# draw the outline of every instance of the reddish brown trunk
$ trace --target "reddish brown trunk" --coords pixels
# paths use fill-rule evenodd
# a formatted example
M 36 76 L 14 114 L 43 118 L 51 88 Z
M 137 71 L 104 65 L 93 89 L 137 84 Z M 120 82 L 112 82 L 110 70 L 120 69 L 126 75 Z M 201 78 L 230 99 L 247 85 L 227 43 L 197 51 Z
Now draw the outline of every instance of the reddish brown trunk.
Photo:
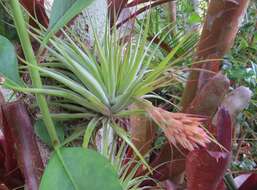
M 212 0 L 209 5 L 209 6 L 203 30 L 198 47 L 195 60 L 220 59 L 222 59 L 225 54 L 231 47 L 233 43 L 235 37 L 240 25 L 240 22 L 243 17 L 244 16 L 250 0 Z M 189 76 L 187 84 L 183 94 L 182 101 L 181 103 L 184 111 L 185 111 L 195 96 L 198 89 L 202 87 L 205 82 L 209 79 L 210 75 L 205 72 L 192 71 Z M 220 67 L 220 61 L 207 61 L 202 64 L 194 64 L 193 68 L 200 68 L 218 72 Z
M 192 101 L 192 103 L 188 107 L 186 111 L 187 113 L 201 115 L 209 117 L 212 117 L 216 112 L 222 101 L 224 97 L 227 93 L 229 89 L 230 83 L 230 82 L 227 77 L 219 73 L 212 78 L 211 78 L 199 92 Z

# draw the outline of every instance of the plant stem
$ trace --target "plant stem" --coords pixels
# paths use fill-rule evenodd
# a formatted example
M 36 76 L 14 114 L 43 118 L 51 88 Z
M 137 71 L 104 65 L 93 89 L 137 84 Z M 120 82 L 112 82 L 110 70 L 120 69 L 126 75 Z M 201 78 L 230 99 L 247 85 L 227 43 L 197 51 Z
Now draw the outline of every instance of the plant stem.
M 17 31 L 19 36 L 21 45 L 26 59 L 29 63 L 33 65 L 37 65 L 37 61 L 31 44 L 29 35 L 27 31 L 26 23 L 23 15 L 22 8 L 18 0 L 10 0 L 13 16 L 16 28 Z M 59 141 L 54 124 L 50 115 L 50 114 L 47 102 L 44 96 L 45 95 L 37 94 L 36 93 L 36 97 L 38 105 L 43 116 L 43 120 L 46 126 L 53 146 L 56 147 L 59 145 Z M 40 75 L 38 69 L 34 67 L 30 66 L 29 67 L 29 71 L 32 82 L 32 86 L 36 88 L 42 88 L 42 83 Z
M 224 178 L 226 184 L 229 190 L 238 190 L 238 189 L 231 174 L 229 174 L 229 173 L 225 175 Z

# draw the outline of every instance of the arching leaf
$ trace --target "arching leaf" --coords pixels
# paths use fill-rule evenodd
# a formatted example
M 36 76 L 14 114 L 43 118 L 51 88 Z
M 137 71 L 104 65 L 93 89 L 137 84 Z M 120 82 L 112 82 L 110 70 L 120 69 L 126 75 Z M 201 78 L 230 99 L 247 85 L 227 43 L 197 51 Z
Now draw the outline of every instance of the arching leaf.
M 49 29 L 48 35 L 46 37 L 46 41 L 50 38 L 52 34 L 56 32 L 62 27 L 67 24 L 70 20 L 78 14 L 85 8 L 91 4 L 94 0 L 55 0 L 53 4 L 53 5 L 50 18 Z

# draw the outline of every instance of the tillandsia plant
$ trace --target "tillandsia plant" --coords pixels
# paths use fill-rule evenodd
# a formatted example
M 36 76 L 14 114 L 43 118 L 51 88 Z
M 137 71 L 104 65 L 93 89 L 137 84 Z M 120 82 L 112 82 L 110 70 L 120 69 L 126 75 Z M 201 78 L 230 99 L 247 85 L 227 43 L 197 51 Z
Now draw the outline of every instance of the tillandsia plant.
M 141 110 L 128 110 L 128 106 L 140 100 L 140 98 L 158 88 L 163 87 L 176 81 L 175 78 L 171 78 L 165 72 L 169 70 L 173 66 L 169 62 L 173 57 L 178 49 L 184 44 L 191 35 L 185 36 L 178 46 L 171 51 L 160 63 L 151 64 L 156 51 L 149 52 L 151 44 L 147 40 L 147 29 L 150 23 L 146 23 L 145 29 L 141 31 L 138 37 L 129 42 L 121 41 L 116 31 L 111 32 L 109 28 L 106 29 L 103 42 L 100 43 L 96 35 L 94 39 L 95 45 L 93 51 L 86 47 L 79 41 L 74 41 L 75 36 L 63 31 L 64 35 L 64 40 L 59 38 L 53 37 L 50 41 L 51 46 L 46 47 L 52 57 L 50 62 L 47 61 L 35 66 L 25 62 L 29 66 L 31 66 L 40 72 L 42 77 L 51 79 L 56 81 L 55 85 L 48 85 L 41 88 L 24 88 L 9 86 L 10 87 L 25 92 L 31 92 L 59 97 L 56 99 L 51 99 L 51 104 L 63 106 L 60 103 L 66 102 L 66 111 L 68 107 L 73 112 L 52 114 L 52 118 L 57 118 L 68 117 L 70 119 L 81 119 L 90 118 L 93 123 L 92 127 L 96 128 L 98 123 L 104 126 L 109 126 L 113 128 L 116 133 L 128 143 L 142 160 L 144 160 L 138 151 L 130 141 L 122 127 L 118 126 L 122 120 L 122 118 L 136 113 Z M 42 42 L 44 41 L 44 33 L 35 34 L 31 33 L 34 38 Z M 94 131 L 89 126 L 89 131 L 85 131 L 87 135 Z M 6 87 L 10 84 L 5 83 Z M 74 109 L 78 110 L 74 113 Z M 146 166 L 148 164 L 144 161 Z

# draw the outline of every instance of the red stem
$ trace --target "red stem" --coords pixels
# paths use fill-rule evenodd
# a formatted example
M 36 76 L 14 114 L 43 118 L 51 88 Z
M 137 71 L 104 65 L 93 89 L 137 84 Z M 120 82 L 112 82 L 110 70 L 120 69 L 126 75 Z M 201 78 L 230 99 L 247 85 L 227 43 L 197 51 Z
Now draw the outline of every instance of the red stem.
M 131 2 L 126 5 L 127 9 L 129 7 L 133 7 L 143 3 L 152 2 L 157 1 L 159 0 L 135 0 Z
M 122 21 L 116 25 L 117 28 L 121 27 L 124 24 L 130 20 L 134 18 L 145 11 L 151 8 L 161 5 L 161 4 L 169 2 L 171 0 L 160 0 L 160 1 L 152 3 L 149 5 L 147 5 L 138 10 L 134 13 L 132 14 L 127 18 Z

